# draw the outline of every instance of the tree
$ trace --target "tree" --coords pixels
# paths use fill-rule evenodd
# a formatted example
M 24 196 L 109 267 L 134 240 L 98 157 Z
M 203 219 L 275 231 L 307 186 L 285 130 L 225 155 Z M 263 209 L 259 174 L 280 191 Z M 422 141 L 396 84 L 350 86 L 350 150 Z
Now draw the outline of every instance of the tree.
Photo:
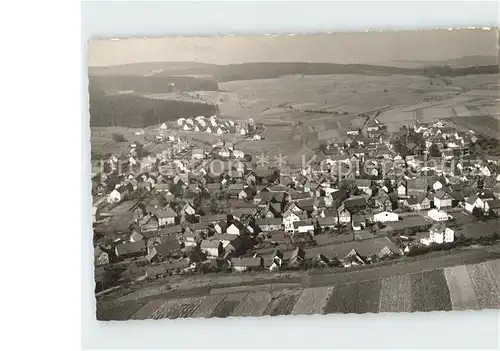
M 189 254 L 189 259 L 191 263 L 197 263 L 206 260 L 206 255 L 201 249 L 199 246 L 195 246 L 191 251 Z
M 483 214 L 480 208 L 479 207 L 475 207 L 473 210 L 472 214 L 477 218 L 482 218 L 482 214 Z
M 441 153 L 437 145 L 436 144 L 432 144 L 430 148 L 429 147 L 429 152 L 430 156 L 435 157 L 441 157 Z

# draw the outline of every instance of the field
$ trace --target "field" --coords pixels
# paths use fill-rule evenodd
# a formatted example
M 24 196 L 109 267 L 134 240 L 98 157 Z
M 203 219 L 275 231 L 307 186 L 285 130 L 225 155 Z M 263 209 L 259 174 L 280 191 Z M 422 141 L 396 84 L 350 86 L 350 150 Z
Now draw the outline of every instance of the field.
M 500 309 L 500 258 L 481 262 L 442 268 L 433 268 L 393 275 L 367 276 L 356 279 L 341 279 L 324 286 L 281 287 L 274 284 L 268 284 L 242 290 L 212 290 L 209 294 L 187 297 L 172 297 L 160 296 L 140 301 L 136 300 L 123 300 L 118 307 L 98 308 L 97 319 L 106 320 L 165 318 L 251 316 L 301 314 L 358 313 L 433 311 L 493 309 Z
M 244 121 L 251 118 L 266 125 L 266 129 L 262 134 L 264 139 L 258 142 L 247 140 L 239 141 L 238 147 L 255 156 L 265 151 L 271 158 L 282 153 L 293 164 L 301 164 L 301 155 L 313 150 L 323 141 L 341 142 L 346 139 L 345 130 L 350 127 L 361 128 L 366 120 L 357 114 L 383 110 L 378 120 L 387 124 L 389 132 L 396 131 L 403 125 L 419 122 L 431 122 L 439 119 L 451 121 L 460 129 L 472 129 L 493 137 L 498 137 L 498 90 L 490 87 L 498 80 L 496 75 L 472 75 L 447 79 L 453 84 L 447 84 L 421 76 L 399 75 L 363 75 L 341 74 L 337 75 L 290 75 L 277 78 L 234 81 L 219 83 L 219 91 L 202 91 L 184 92 L 184 100 L 202 101 L 219 106 L 220 116 L 236 121 Z M 92 128 L 91 142 L 93 150 L 103 153 L 128 151 L 127 143 L 115 143 L 110 139 L 113 132 L 124 134 L 127 139 L 143 142 L 144 137 L 134 135 L 135 128 L 113 127 Z M 214 142 L 219 136 L 202 133 L 176 132 L 180 135 L 192 139 L 197 146 L 207 145 Z M 144 129 L 152 133 L 159 134 L 156 125 Z M 151 152 L 161 151 L 162 145 L 156 145 Z M 230 139 L 235 137 L 226 135 Z

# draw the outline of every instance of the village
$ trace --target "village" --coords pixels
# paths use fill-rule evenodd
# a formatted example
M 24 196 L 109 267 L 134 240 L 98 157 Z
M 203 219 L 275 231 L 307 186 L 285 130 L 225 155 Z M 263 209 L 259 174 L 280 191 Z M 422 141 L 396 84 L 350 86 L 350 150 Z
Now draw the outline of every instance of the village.
M 281 160 L 274 163 L 248 154 L 225 134 L 260 141 L 259 128 L 252 119 L 242 123 L 200 116 L 161 124 L 154 139 L 163 149 L 155 155 L 142 156 L 143 144 L 130 142 L 130 153 L 105 155 L 101 170 L 92 176 L 94 238 L 97 291 L 138 279 L 156 279 L 173 275 L 215 272 L 219 274 L 262 271 L 278 272 L 322 267 L 355 269 L 391 260 L 400 260 L 434 251 L 453 250 L 459 246 L 489 245 L 497 241 L 498 215 L 500 208 L 500 157 L 488 152 L 497 148 L 497 141 L 469 131 L 458 130 L 445 121 L 407 125 L 392 133 L 372 115 L 363 127 L 345 130 L 345 142 L 323 141 L 314 156 L 300 167 L 294 167 Z M 176 130 L 217 135 L 219 139 L 211 146 L 194 145 L 193 140 L 176 135 Z M 118 278 L 106 281 L 106 273 L 114 267 L 122 267 Z

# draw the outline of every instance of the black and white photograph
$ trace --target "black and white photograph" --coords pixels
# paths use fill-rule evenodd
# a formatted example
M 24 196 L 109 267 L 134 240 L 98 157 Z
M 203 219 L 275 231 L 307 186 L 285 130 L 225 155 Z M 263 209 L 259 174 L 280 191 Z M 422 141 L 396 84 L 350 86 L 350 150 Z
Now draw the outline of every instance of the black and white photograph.
M 94 287 L 96 318 L 100 321 L 160 319 L 484 310 L 500 308 L 500 139 L 498 27 L 465 27 L 433 29 L 344 31 L 281 34 L 142 37 L 91 40 L 88 44 L 88 85 L 90 121 L 92 212 Z

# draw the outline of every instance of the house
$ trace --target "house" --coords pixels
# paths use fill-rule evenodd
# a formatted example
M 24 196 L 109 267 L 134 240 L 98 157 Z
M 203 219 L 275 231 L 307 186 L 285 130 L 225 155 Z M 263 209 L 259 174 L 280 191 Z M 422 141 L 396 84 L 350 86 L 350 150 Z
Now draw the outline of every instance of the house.
M 352 249 L 345 257 L 342 261 L 343 266 L 347 268 L 354 266 L 359 266 L 364 265 L 367 263 L 365 261 L 358 252 L 354 249 Z
M 385 211 L 373 215 L 373 218 L 374 222 L 379 222 L 383 223 L 390 222 L 397 222 L 399 219 L 399 217 L 397 213 Z
M 190 230 L 186 230 L 182 236 L 182 242 L 184 243 L 185 247 L 189 247 L 196 246 L 198 243 L 199 239 L 199 235 L 194 233 Z
M 144 237 L 136 231 L 132 231 L 134 232 L 130 235 L 129 241 L 130 239 L 130 242 L 138 242 L 144 239 Z
M 344 204 L 340 204 L 342 205 L 338 208 L 338 214 L 339 222 L 340 224 L 344 224 L 351 223 L 351 213 L 346 207 Z
M 367 179 L 356 179 L 355 182 L 356 185 L 359 190 L 364 191 L 370 188 L 371 184 L 371 180 Z
M 346 131 L 347 135 L 359 135 L 360 131 L 359 129 L 355 128 L 348 128 Z
M 223 243 L 219 240 L 203 240 L 200 244 L 200 248 L 203 252 L 207 254 L 208 257 L 218 257 L 222 254 L 224 247 L 223 248 Z
M 243 159 L 245 157 L 245 153 L 243 151 L 239 150 L 233 150 L 232 153 L 233 157 L 237 159 Z
M 215 224 L 226 220 L 227 218 L 227 214 L 218 214 L 214 215 L 200 216 L 200 222 L 207 223 L 211 223 Z
M 108 203 L 116 203 L 125 200 L 129 194 L 129 186 L 125 185 L 120 185 L 122 186 L 118 186 L 108 195 L 107 199 Z
M 195 160 L 199 160 L 204 159 L 204 150 L 200 148 L 194 148 L 192 152 L 192 159 Z
M 317 221 L 319 227 L 324 230 L 327 230 L 334 227 L 338 224 L 338 217 L 337 215 L 335 216 L 331 216 L 319 218 Z
M 157 212 L 155 215 L 158 219 L 158 223 L 160 227 L 161 226 L 171 225 L 175 224 L 175 220 L 177 216 L 177 214 L 169 207 L 167 207 Z
M 280 230 L 282 227 L 282 219 L 280 218 L 264 218 L 262 219 L 256 219 L 255 223 L 262 231 L 266 232 Z
M 244 228 L 244 226 L 238 221 L 233 221 L 233 223 L 228 227 L 226 232 L 229 234 L 238 235 L 239 235 L 243 234 Z
M 355 197 L 351 197 L 345 200 L 343 203 L 347 209 L 351 212 L 357 211 L 365 208 L 367 204 L 366 198 L 362 196 L 357 196 Z
M 241 258 L 236 258 L 231 260 L 231 267 L 237 272 L 250 271 L 259 270 L 264 268 L 264 262 L 262 257 L 239 257 Z
M 294 228 L 293 230 L 294 232 L 303 233 L 314 233 L 314 225 L 311 219 L 304 219 L 306 220 L 295 221 L 293 224 Z
M 139 221 L 139 225 L 140 227 L 142 232 L 146 232 L 158 230 L 159 226 L 159 222 L 158 218 L 154 215 L 149 214 L 145 216 Z
M 221 148 L 218 152 L 218 155 L 221 157 L 225 158 L 229 158 L 231 154 L 230 150 L 226 147 Z
M 446 192 L 441 189 L 438 189 L 434 195 L 434 206 L 439 209 L 441 208 L 452 207 L 453 200 L 451 196 Z
M 180 249 L 181 247 L 177 239 L 173 236 L 165 238 L 163 237 L 160 244 L 153 247 L 153 248 L 148 255 L 148 260 L 151 261 L 154 259 L 158 261 L 163 261 L 176 255 L 180 255 Z
M 131 258 L 136 257 L 143 256 L 147 254 L 147 249 L 146 245 L 144 241 L 140 241 L 138 242 L 131 242 L 120 244 L 115 246 L 115 253 L 118 258 Z
M 498 200 L 486 200 L 484 204 L 484 211 L 487 212 L 492 213 L 496 215 L 499 215 L 500 213 L 500 200 L 496 199 Z
M 428 190 L 428 183 L 426 178 L 424 177 L 419 177 L 419 178 L 407 180 L 406 184 L 407 188 L 407 194 L 410 195 L 426 194 Z
M 190 216 L 194 216 L 196 212 L 193 206 L 188 202 L 186 202 L 183 206 L 181 210 L 181 212 L 185 213 L 185 214 Z
M 406 186 L 405 181 L 400 181 L 397 183 L 397 187 L 396 190 L 399 197 L 405 197 L 407 194 L 407 190 Z
M 447 212 L 440 210 L 436 209 L 432 209 L 427 212 L 427 216 L 436 221 L 446 221 L 450 219 L 450 217 Z
M 305 250 L 300 247 L 296 247 L 293 251 L 282 252 L 282 262 L 285 264 L 289 266 L 294 266 L 298 265 L 305 260 L 306 255 Z
M 430 235 L 428 241 L 430 243 L 435 243 L 439 244 L 453 242 L 454 240 L 454 231 L 446 226 L 443 222 L 438 222 L 431 226 L 429 230 Z M 423 242 L 425 245 L 425 240 Z
M 352 216 L 352 229 L 356 231 L 363 230 L 366 226 L 366 222 L 365 217 L 358 214 L 356 214 Z
M 489 190 L 484 189 L 480 191 L 475 195 L 479 198 L 484 202 L 490 200 L 494 200 L 495 198 L 494 194 Z
M 298 213 L 295 211 L 288 209 L 285 213 L 282 220 L 286 231 L 288 232 L 292 232 L 294 231 L 294 227 L 293 223 L 301 220 L 301 216 L 299 216 L 300 212 Z
M 495 200 L 494 196 L 490 191 L 486 190 L 482 190 L 476 194 L 468 197 L 465 202 L 465 208 L 468 212 L 472 213 L 475 207 L 476 208 L 480 208 L 481 210 L 485 210 L 485 202 Z

